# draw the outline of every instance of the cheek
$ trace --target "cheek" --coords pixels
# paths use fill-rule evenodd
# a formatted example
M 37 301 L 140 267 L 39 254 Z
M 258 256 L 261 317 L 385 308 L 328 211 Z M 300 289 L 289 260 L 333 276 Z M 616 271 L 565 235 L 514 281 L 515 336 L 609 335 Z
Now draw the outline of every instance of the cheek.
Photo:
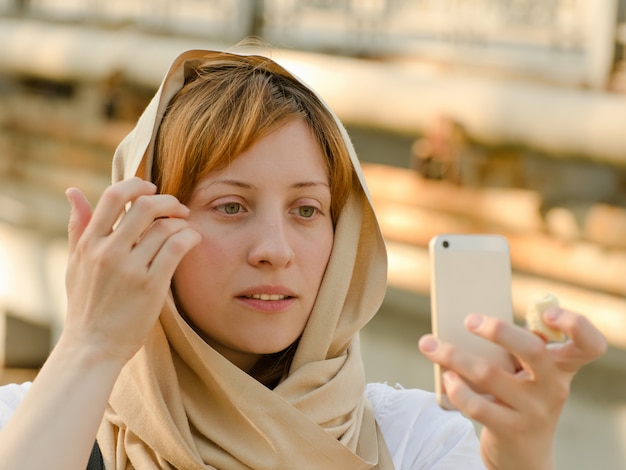
M 224 243 L 226 239 L 213 239 L 209 237 L 203 236 L 202 241 L 183 257 L 176 270 L 173 277 L 173 281 L 176 292 L 179 296 L 185 292 L 201 291 L 208 286 L 215 285 L 217 281 L 216 276 L 212 273 L 219 272 L 225 272 L 228 267 L 235 265 L 229 256 L 232 252 Z
M 311 274 L 319 278 L 320 283 L 325 272 L 332 250 L 334 237 L 331 230 L 330 234 L 324 234 L 318 238 L 312 249 L 307 250 L 306 255 L 306 265 L 311 266 Z

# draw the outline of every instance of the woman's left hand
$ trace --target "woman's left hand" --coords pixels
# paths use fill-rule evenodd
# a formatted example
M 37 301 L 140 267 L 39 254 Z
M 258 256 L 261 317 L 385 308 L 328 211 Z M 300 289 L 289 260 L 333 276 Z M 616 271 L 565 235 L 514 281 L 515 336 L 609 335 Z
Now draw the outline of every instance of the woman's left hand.
M 569 394 L 570 384 L 579 368 L 601 356 L 607 348 L 606 339 L 584 316 L 562 309 L 544 312 L 544 319 L 548 325 L 567 334 L 569 338 L 565 343 L 545 344 L 543 340 L 524 328 L 487 316 L 472 314 L 468 316 L 465 323 L 468 330 L 506 348 L 517 359 L 518 367 L 515 372 L 506 371 L 491 364 L 484 358 L 469 355 L 453 345 L 427 335 L 420 340 L 420 350 L 431 360 L 448 369 L 443 378 L 447 396 L 450 402 L 467 416 L 484 425 L 481 437 L 481 455 L 488 469 L 525 469 L 541 470 L 554 468 L 553 441 L 557 423 L 563 406 Z M 480 395 L 469 387 L 466 380 L 485 390 L 488 395 Z

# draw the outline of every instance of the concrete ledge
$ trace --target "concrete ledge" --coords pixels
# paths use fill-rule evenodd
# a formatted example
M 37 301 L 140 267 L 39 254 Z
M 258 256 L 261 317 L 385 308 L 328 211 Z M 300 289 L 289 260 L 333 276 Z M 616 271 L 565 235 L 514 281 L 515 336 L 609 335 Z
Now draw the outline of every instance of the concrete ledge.
M 48 356 L 51 346 L 52 332 L 49 326 L 29 321 L 12 314 L 9 312 L 0 312 L 0 368 L 38 368 L 42 366 Z
M 0 220 L 0 315 L 7 313 L 30 325 L 48 325 L 54 337 L 58 338 L 64 321 L 66 308 L 65 281 L 65 268 L 67 260 L 67 240 L 63 237 L 48 237 L 36 232 L 4 223 Z M 5 208 L 0 199 L 0 210 Z
M 377 317 L 388 315 L 399 315 L 418 319 L 424 330 L 429 330 L 431 327 L 430 299 L 427 293 L 414 291 L 399 286 L 390 281 L 387 289 L 385 298 Z M 626 372 L 626 349 L 610 343 L 607 353 L 593 363 L 594 368 L 599 368 L 610 373 L 617 373 L 622 377 Z M 420 332 L 416 327 L 414 345 L 416 351 Z M 521 322 L 521 318 L 518 316 L 516 321 Z
M 606 337 L 612 346 L 626 351 L 626 301 L 620 296 L 616 296 L 588 289 L 573 287 L 568 283 L 512 272 L 512 296 L 514 314 L 519 321 L 523 321 L 527 306 L 531 298 L 538 293 L 549 291 L 559 296 L 562 306 L 587 316 Z M 386 242 L 389 258 L 388 285 L 395 289 L 417 295 L 413 299 L 426 298 L 430 292 L 429 259 L 428 252 L 425 248 L 390 242 Z M 424 299 L 420 303 L 424 312 Z M 403 295 L 404 300 L 410 298 Z

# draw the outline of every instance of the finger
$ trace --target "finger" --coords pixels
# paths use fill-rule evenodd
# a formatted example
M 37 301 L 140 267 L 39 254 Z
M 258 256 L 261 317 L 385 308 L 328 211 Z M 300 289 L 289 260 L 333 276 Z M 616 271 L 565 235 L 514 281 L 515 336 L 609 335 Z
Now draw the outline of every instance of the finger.
M 143 195 L 150 195 L 156 193 L 156 186 L 152 183 L 136 177 L 113 184 L 108 187 L 103 193 L 93 213 L 92 222 L 86 230 L 91 234 L 100 237 L 108 236 L 112 231 L 114 225 L 124 211 L 125 205 L 129 202 L 135 201 L 139 197 Z
M 513 355 L 529 373 L 533 380 L 538 374 L 544 376 L 554 372 L 554 368 L 544 342 L 537 336 L 526 329 L 509 322 L 503 321 L 497 318 L 476 314 L 469 314 L 464 323 L 469 331 L 503 347 Z
M 179 232 L 190 227 L 189 223 L 185 219 L 177 218 L 162 218 L 154 221 L 135 246 L 132 251 L 140 259 L 144 259 L 146 268 L 148 268 L 157 254 L 162 248 L 164 244 L 170 237 Z
M 552 309 L 544 314 L 544 321 L 550 326 L 566 333 L 570 340 L 563 344 L 556 344 L 550 349 L 556 357 L 558 362 L 559 367 L 570 372 L 574 372 L 584 365 L 594 360 L 603 355 L 606 351 L 608 346 L 605 338 L 599 330 L 583 315 L 563 309 Z
M 152 225 L 156 219 L 165 218 L 187 218 L 189 214 L 189 209 L 178 201 L 174 196 L 166 194 L 158 194 L 160 195 L 139 196 L 133 203 L 131 207 L 121 220 L 116 229 L 116 234 L 120 239 L 124 239 L 133 245 L 137 242 Z
M 70 254 L 73 253 L 80 238 L 84 232 L 92 216 L 92 210 L 88 201 L 82 192 L 76 188 L 68 188 L 65 193 L 71 206 L 71 210 L 68 225 L 68 244 Z
M 443 375 L 443 380 L 446 391 L 447 397 L 451 404 L 470 418 L 482 424 L 487 427 L 495 429 L 508 427 L 505 423 L 513 423 L 516 418 L 516 414 L 515 410 L 497 403 L 482 395 L 476 392 L 456 373 L 452 371 L 446 371 Z
M 160 250 L 158 251 L 151 264 L 149 270 L 152 273 L 161 273 L 160 279 L 167 279 L 168 283 L 174 274 L 176 268 L 184 256 L 201 241 L 201 237 L 196 231 L 191 228 L 186 228 L 178 232 L 167 238 Z
M 487 358 L 471 354 L 449 343 L 439 340 L 431 335 L 426 335 L 420 339 L 419 345 L 420 349 L 430 360 L 439 364 L 445 369 L 455 372 L 463 377 L 474 390 L 478 393 L 491 395 L 513 407 L 525 402 L 524 397 L 517 393 L 519 380 L 515 375 L 512 367 L 508 370 L 504 369 L 499 365 L 492 362 Z

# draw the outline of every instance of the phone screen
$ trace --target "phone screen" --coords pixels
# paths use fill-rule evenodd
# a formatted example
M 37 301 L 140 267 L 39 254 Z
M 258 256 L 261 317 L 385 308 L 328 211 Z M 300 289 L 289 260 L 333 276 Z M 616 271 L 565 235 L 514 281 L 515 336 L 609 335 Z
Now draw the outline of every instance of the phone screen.
M 503 367 L 511 368 L 511 360 L 509 354 L 499 346 L 467 331 L 464 326 L 465 317 L 472 312 L 500 318 L 506 321 L 513 321 L 511 290 L 511 270 L 508 244 L 505 238 L 495 235 L 465 235 L 455 234 L 437 236 L 431 240 L 429 248 L 431 257 L 431 310 L 433 333 L 442 340 L 452 343 L 468 353 L 483 356 Z M 440 404 L 444 400 L 440 377 L 441 371 L 437 364 L 435 368 L 437 393 L 440 398 Z M 450 407 L 444 402 L 444 407 Z

